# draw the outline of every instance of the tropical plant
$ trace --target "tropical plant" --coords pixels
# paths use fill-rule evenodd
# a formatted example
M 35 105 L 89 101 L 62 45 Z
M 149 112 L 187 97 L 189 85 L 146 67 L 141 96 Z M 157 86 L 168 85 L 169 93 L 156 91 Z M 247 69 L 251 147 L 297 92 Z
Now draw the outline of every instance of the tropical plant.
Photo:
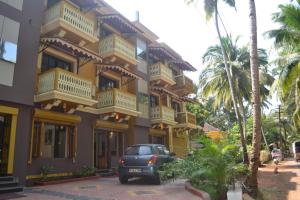
M 178 160 L 168 164 L 164 165 L 163 169 L 164 170 L 160 172 L 163 179 L 168 179 L 169 177 L 182 178 L 188 179 L 192 185 L 197 188 L 205 191 L 209 193 L 212 199 L 217 199 L 225 194 L 229 185 L 231 185 L 238 179 L 242 176 L 247 174 L 247 167 L 241 163 L 236 163 L 236 160 L 240 160 L 241 156 L 239 153 L 239 146 L 234 144 L 230 141 L 225 139 L 217 143 L 205 137 L 201 137 L 198 142 L 202 144 L 203 148 L 199 149 L 195 149 L 191 155 L 181 160 Z
M 293 120 L 294 125 L 296 129 L 296 133 L 300 131 L 300 99 L 299 95 L 300 91 L 300 49 L 299 45 L 300 39 L 300 1 L 297 0 L 292 3 L 284 5 L 279 5 L 280 11 L 273 14 L 273 21 L 281 26 L 277 29 L 271 30 L 266 33 L 267 36 L 274 39 L 274 44 L 278 51 L 279 57 L 273 62 L 277 67 L 274 71 L 278 76 L 278 80 L 274 83 L 274 87 L 279 95 L 280 99 L 285 105 L 288 112 Z
M 54 171 L 54 167 L 46 164 L 44 165 L 42 165 L 40 169 L 41 180 L 43 181 L 47 181 L 48 179 L 48 175 L 52 172 Z
M 255 0 L 249 0 L 249 9 L 250 15 L 249 13 L 250 23 L 250 62 L 252 89 L 252 97 L 253 103 L 252 107 L 253 117 L 253 132 L 252 147 L 250 163 L 250 173 L 247 179 L 247 184 L 250 188 L 253 195 L 257 197 L 258 185 L 257 178 L 258 168 L 260 164 L 260 159 L 261 137 L 261 100 L 260 93 L 259 70 L 259 61 L 258 57 L 257 38 L 257 28 L 256 13 Z
M 228 63 L 228 56 L 226 53 L 225 48 L 222 42 L 222 37 L 220 32 L 219 21 L 218 0 L 204 0 L 204 8 L 206 15 L 207 20 L 210 20 L 214 15 L 215 25 L 220 44 L 221 50 L 223 56 L 224 64 L 225 69 L 228 80 L 230 90 L 230 94 L 232 97 L 232 101 L 237 120 L 238 123 L 240 128 L 242 145 L 243 147 L 243 158 L 245 163 L 249 163 L 249 160 L 245 143 L 245 140 L 242 138 L 244 137 L 243 130 L 242 122 L 240 116 L 240 111 L 239 113 L 236 97 L 235 99 L 236 95 L 234 88 L 234 84 L 232 80 L 232 77 Z M 223 2 L 224 2 L 231 7 L 235 8 L 235 0 L 223 0 Z M 191 3 L 195 1 L 196 0 L 186 0 L 187 3 Z
M 232 109 L 232 100 L 228 81 L 224 67 L 224 61 L 222 57 L 221 47 L 218 45 L 209 47 L 203 57 L 203 61 L 206 67 L 202 72 L 199 79 L 200 84 L 200 93 L 207 98 L 209 96 L 214 96 L 214 108 L 219 108 L 223 106 L 228 109 Z M 249 49 L 247 46 L 239 47 L 237 43 L 239 38 L 234 39 L 234 41 L 231 36 L 229 37 L 222 38 L 225 48 L 225 50 L 229 56 L 229 64 L 237 96 L 238 104 L 241 111 L 244 123 L 244 130 L 247 116 L 247 111 L 245 110 L 244 103 L 252 104 L 251 103 L 250 56 Z M 268 63 L 268 55 L 264 49 L 259 49 L 258 54 L 259 58 L 260 76 L 261 78 L 260 87 L 263 105 L 267 108 L 268 104 L 267 98 L 269 94 L 269 90 L 268 87 L 272 85 L 274 78 L 269 74 L 267 69 Z
M 95 169 L 94 167 L 83 165 L 85 166 L 83 166 L 77 171 L 73 173 L 73 176 L 76 177 L 85 177 L 94 175 L 96 170 Z

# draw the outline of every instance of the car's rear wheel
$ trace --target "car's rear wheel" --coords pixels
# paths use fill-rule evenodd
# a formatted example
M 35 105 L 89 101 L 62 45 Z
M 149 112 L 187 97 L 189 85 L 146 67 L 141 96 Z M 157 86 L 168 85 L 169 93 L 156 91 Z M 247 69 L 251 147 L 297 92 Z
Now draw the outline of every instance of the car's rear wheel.
M 154 179 L 154 183 L 158 185 L 160 185 L 162 182 L 161 178 L 159 174 L 158 174 L 156 175 L 155 175 Z
M 122 184 L 124 184 L 128 183 L 128 177 L 124 176 L 119 176 L 119 182 Z

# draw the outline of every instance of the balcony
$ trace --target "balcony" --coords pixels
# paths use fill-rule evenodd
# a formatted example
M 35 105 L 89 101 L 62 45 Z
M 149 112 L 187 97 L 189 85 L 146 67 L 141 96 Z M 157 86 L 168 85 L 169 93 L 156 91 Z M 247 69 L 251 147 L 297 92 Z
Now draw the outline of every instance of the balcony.
M 154 124 L 159 124 L 161 123 L 169 125 L 174 125 L 178 123 L 173 120 L 175 120 L 175 116 L 174 113 L 175 113 L 173 109 L 165 106 L 156 106 L 151 108 L 151 123 Z
M 43 73 L 38 76 L 38 87 L 37 94 L 35 97 L 35 102 L 43 102 L 53 100 L 60 100 L 81 105 L 92 106 L 98 102 L 92 98 L 93 90 L 93 85 L 91 81 L 82 78 L 78 75 L 68 71 L 58 68 L 54 68 Z
M 80 11 L 79 9 L 66 1 L 60 1 L 46 10 L 44 17 L 44 20 L 42 28 L 42 33 L 49 36 L 58 35 L 62 37 L 68 37 L 68 40 L 79 43 L 82 41 L 86 42 L 94 43 L 98 41 L 96 24 L 96 18 L 94 18 L 90 15 L 88 16 Z
M 162 83 L 165 85 L 173 85 L 176 83 L 173 79 L 173 77 L 172 70 L 162 63 L 161 62 L 157 62 L 159 63 L 156 63 L 151 66 L 150 67 L 150 81 L 155 82 L 158 84 Z
M 193 81 L 186 76 L 184 75 L 180 75 L 175 77 L 176 85 L 173 86 L 174 91 L 180 95 L 186 96 L 187 95 L 193 93 L 194 89 Z
M 100 48 L 99 50 L 102 57 L 107 60 L 114 61 L 117 59 L 123 63 L 125 62 L 126 63 L 131 65 L 135 65 L 138 63 L 137 62 L 135 54 L 135 47 L 130 43 L 124 39 L 119 36 L 113 34 L 109 36 L 100 41 Z
M 103 91 L 99 93 L 98 98 L 98 103 L 97 107 L 99 111 L 98 113 L 100 114 L 113 113 L 118 113 L 132 116 L 136 116 L 140 113 L 137 111 L 136 96 L 136 95 L 129 93 L 125 91 L 122 91 L 118 89 L 110 89 L 112 90 Z
M 179 123 L 173 128 L 178 128 L 191 129 L 195 129 L 196 127 L 196 117 L 193 113 L 187 112 L 180 112 L 176 114 L 176 116 L 175 121 Z

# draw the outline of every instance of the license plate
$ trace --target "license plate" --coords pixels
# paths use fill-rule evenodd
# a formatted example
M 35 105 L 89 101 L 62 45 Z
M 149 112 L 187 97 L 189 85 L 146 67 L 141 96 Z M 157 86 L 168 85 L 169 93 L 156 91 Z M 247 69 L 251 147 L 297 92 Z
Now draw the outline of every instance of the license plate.
M 141 171 L 141 169 L 129 169 L 129 172 L 132 173 L 140 173 Z

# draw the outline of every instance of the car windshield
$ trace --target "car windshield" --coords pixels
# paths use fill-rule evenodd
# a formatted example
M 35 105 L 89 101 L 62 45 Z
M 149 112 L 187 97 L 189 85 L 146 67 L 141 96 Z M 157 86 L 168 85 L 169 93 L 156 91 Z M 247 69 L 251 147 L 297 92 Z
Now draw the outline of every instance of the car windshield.
M 126 150 L 125 155 L 151 155 L 152 153 L 151 147 L 149 146 L 130 146 L 132 147 L 128 147 Z

